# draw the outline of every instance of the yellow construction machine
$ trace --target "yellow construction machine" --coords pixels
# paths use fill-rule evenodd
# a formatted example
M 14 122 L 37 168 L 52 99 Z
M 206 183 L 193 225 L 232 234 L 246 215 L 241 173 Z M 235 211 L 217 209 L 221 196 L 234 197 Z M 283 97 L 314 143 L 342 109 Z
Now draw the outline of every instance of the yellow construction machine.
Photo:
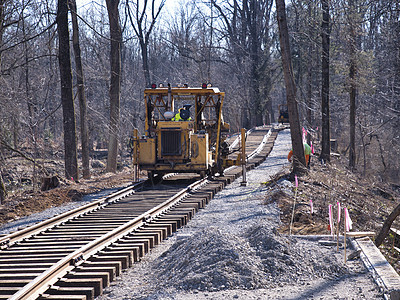
M 145 118 L 145 133 L 140 138 L 137 130 L 134 131 L 133 146 L 133 161 L 137 175 L 139 169 L 147 171 L 149 177 L 174 172 L 199 173 L 203 178 L 207 175 L 222 174 L 224 169 L 232 165 L 237 165 L 241 163 L 240 153 L 236 159 L 228 159 L 229 147 L 225 140 L 229 129 L 229 124 L 223 121 L 222 110 L 225 94 L 215 87 L 205 84 L 200 87 L 192 88 L 185 85 L 181 87 L 171 87 L 168 83 L 167 87 L 159 87 L 153 86 L 144 90 Z

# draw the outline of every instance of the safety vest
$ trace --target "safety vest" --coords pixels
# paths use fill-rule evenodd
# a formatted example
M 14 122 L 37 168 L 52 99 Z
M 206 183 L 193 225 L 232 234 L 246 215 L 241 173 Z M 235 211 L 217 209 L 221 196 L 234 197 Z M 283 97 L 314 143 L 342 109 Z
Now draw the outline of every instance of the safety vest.
M 172 121 L 184 121 L 181 117 L 180 114 L 181 113 L 177 113 L 172 119 Z M 190 117 L 185 121 L 191 121 L 193 119 Z
M 180 112 L 178 112 L 172 119 L 172 121 L 182 121 L 183 120 L 180 115 Z
M 311 147 L 306 143 L 304 143 L 304 151 L 305 155 L 311 155 Z

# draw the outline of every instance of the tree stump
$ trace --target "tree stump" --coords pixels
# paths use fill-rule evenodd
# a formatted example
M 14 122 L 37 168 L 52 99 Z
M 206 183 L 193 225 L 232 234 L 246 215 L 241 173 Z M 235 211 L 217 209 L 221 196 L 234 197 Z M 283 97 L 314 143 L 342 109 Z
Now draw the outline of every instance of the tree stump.
M 53 176 L 51 177 L 42 177 L 41 180 L 41 191 L 46 191 L 55 188 L 59 186 L 59 180 L 57 176 Z

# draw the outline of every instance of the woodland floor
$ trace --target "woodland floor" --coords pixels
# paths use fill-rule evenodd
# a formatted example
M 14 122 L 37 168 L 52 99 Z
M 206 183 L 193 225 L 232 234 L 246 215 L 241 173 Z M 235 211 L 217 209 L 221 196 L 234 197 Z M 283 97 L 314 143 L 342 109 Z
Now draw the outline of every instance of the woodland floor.
M 378 233 L 386 217 L 400 201 L 400 194 L 399 187 L 380 182 L 373 181 L 373 178 L 365 178 L 355 173 L 350 172 L 345 166 L 346 159 L 334 156 L 330 165 L 322 165 L 314 157 L 308 174 L 300 178 L 296 203 L 296 208 L 292 233 L 302 235 L 329 234 L 327 213 L 329 204 L 336 204 L 338 200 L 342 206 L 348 207 L 355 231 L 374 231 Z M 0 225 L 43 210 L 73 201 L 79 201 L 85 195 L 106 189 L 127 186 L 132 180 L 132 175 L 129 167 L 125 167 L 116 174 L 98 172 L 88 180 L 82 179 L 78 182 L 65 180 L 61 182 L 60 187 L 47 191 L 33 190 L 31 186 L 14 190 L 0 206 Z M 287 167 L 270 181 L 266 183 L 269 188 L 265 196 L 265 202 L 277 201 L 280 209 L 282 225 L 279 230 L 282 233 L 288 233 L 293 205 L 294 191 L 293 187 L 283 188 L 279 182 L 288 178 L 290 171 Z M 389 236 L 381 250 L 400 274 L 399 253 L 392 249 L 395 244 L 393 236 Z M 14 165 L 8 170 L 22 170 L 24 163 L 18 164 L 18 160 L 13 159 Z M 310 214 L 310 198 L 313 202 L 314 210 L 313 216 Z M 396 220 L 393 227 L 400 229 L 400 220 Z M 9 172 L 9 176 L 17 175 Z M 59 170 L 58 174 L 62 174 L 62 170 Z
M 333 157 L 331 164 L 323 165 L 315 158 L 307 175 L 298 179 L 298 187 L 292 234 L 309 235 L 330 234 L 328 218 L 328 205 L 333 204 L 334 219 L 336 220 L 336 203 L 340 202 L 342 208 L 347 207 L 353 223 L 353 231 L 373 231 L 378 234 L 386 218 L 390 213 L 400 202 L 400 195 L 399 186 L 386 183 L 373 181 L 373 178 L 366 178 L 351 172 L 345 166 L 346 160 Z M 288 234 L 292 213 L 295 190 L 292 186 L 289 192 L 278 182 L 289 178 L 290 169 L 286 169 L 266 184 L 272 186 L 266 196 L 266 202 L 277 201 L 281 214 L 282 226 L 279 228 L 279 232 Z M 400 247 L 400 240 L 396 240 L 390 233 L 380 249 L 400 275 L 400 254 L 392 246 Z M 400 229 L 400 220 L 398 217 L 393 224 L 393 228 Z M 313 203 L 313 215 L 310 214 L 310 198 Z M 344 225 L 340 223 L 342 233 Z
M 59 187 L 46 191 L 41 191 L 39 186 L 33 189 L 31 185 L 26 185 L 14 188 L 9 194 L 6 200 L 0 206 L 0 225 L 17 220 L 25 216 L 42 211 L 49 208 L 58 206 L 73 201 L 80 201 L 86 195 L 98 192 L 103 190 L 117 188 L 129 185 L 132 181 L 132 173 L 130 168 L 125 167 L 120 171 L 115 174 L 97 170 L 89 179 L 80 179 L 79 182 L 64 179 L 60 181 Z M 18 178 L 16 172 L 8 172 L 9 177 Z M 17 168 L 11 168 L 21 170 L 25 165 L 23 161 Z M 61 168 L 58 172 L 54 172 L 54 174 L 62 174 L 63 170 Z

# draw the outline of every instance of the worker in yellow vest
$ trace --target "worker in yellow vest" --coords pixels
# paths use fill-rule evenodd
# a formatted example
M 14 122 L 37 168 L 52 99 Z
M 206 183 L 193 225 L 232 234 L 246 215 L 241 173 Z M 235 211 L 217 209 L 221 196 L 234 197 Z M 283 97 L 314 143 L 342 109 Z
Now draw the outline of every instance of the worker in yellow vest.
M 172 119 L 172 121 L 183 121 L 183 120 L 180 115 L 180 113 L 183 108 L 179 108 L 179 110 L 177 114 L 175 114 L 175 115 Z
M 178 112 L 172 119 L 172 121 L 189 121 L 193 119 L 190 117 L 190 113 L 188 109 L 182 108 L 180 108 Z M 187 115 L 182 116 L 184 117 L 182 119 L 181 113 L 184 109 L 185 111 L 183 112 Z

